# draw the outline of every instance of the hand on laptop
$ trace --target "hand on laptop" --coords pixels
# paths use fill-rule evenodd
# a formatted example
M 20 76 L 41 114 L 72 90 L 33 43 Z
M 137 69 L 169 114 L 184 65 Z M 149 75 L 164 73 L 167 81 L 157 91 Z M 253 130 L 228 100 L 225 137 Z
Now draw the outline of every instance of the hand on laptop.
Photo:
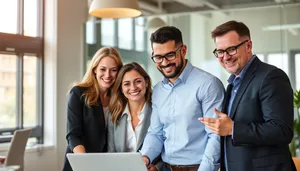
M 150 162 L 150 160 L 148 156 L 144 155 L 143 154 L 142 158 L 147 168 L 149 166 Z
M 150 160 L 148 156 L 144 155 L 143 154 L 142 158 L 145 164 L 148 169 L 148 171 L 159 171 L 157 167 L 155 165 L 151 164 L 150 165 Z

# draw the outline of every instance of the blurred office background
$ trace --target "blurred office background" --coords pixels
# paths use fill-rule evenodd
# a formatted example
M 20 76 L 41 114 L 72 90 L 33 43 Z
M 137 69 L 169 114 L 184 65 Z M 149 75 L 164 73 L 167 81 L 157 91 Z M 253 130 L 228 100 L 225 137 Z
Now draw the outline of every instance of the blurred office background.
M 104 46 L 111 46 L 116 48 L 120 51 L 124 63 L 135 61 L 140 63 L 148 71 L 154 84 L 161 80 L 162 76 L 157 70 L 151 58 L 150 34 L 161 25 L 174 25 L 182 31 L 184 42 L 188 48 L 187 58 L 192 64 L 212 73 L 222 80 L 225 87 L 229 75 L 219 64 L 212 52 L 215 48 L 214 43 L 210 36 L 210 32 L 218 25 L 229 20 L 243 21 L 250 28 L 253 44 L 253 51 L 261 60 L 274 65 L 285 71 L 290 79 L 294 90 L 300 90 L 300 0 L 139 0 L 142 16 L 136 18 L 114 19 L 102 19 L 88 16 L 89 0 L 0 0 L 0 155 L 5 155 L 13 130 L 30 127 L 34 130 L 27 146 L 25 157 L 25 171 L 46 171 L 61 170 L 66 146 L 66 119 L 67 93 L 72 83 L 80 81 L 91 58 L 98 49 Z

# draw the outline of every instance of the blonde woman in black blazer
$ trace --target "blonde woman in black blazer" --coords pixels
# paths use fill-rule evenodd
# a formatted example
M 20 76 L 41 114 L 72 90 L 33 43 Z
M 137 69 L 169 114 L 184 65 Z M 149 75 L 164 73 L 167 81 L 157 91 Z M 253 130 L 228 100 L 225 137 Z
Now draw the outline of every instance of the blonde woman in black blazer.
M 66 137 L 68 144 L 66 151 L 66 153 L 82 153 L 105 152 L 107 151 L 106 126 L 106 122 L 105 111 L 107 110 L 110 99 L 110 90 L 114 83 L 118 72 L 122 66 L 121 56 L 116 49 L 109 47 L 105 47 L 98 50 L 92 59 L 89 67 L 82 81 L 74 86 L 70 91 L 67 109 L 67 133 Z M 66 157 L 63 171 L 73 171 Z
M 152 112 L 151 105 L 151 98 L 152 92 L 151 85 L 151 81 L 149 76 L 143 68 L 137 63 L 133 62 L 134 63 L 127 64 L 123 66 L 118 75 L 114 86 L 112 90 L 112 97 L 109 105 L 109 109 L 110 113 L 108 118 L 108 152 L 138 152 L 141 148 L 150 123 L 151 113 Z M 159 170 L 159 164 L 155 165 L 150 165 L 149 170 Z

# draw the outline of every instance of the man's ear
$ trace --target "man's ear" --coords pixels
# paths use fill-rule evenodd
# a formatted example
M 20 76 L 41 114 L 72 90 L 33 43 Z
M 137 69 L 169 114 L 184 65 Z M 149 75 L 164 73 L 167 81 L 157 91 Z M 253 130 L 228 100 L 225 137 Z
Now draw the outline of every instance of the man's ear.
M 185 56 L 187 52 L 187 46 L 185 45 L 183 45 L 181 52 L 182 50 L 182 56 Z
M 248 41 L 246 47 L 247 45 L 247 51 L 252 51 L 252 41 L 250 40 Z

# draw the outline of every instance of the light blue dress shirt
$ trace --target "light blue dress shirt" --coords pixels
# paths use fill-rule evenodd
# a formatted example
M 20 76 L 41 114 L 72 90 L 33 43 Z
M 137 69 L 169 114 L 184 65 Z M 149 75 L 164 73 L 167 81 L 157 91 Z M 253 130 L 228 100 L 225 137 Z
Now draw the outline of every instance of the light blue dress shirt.
M 231 115 L 232 116 L 230 112 L 231 112 L 231 108 L 236 95 L 239 88 L 241 84 L 241 82 L 246 72 L 249 67 L 253 62 L 256 57 L 257 56 L 253 55 L 249 62 L 246 65 L 242 70 L 238 76 L 236 76 L 232 74 L 227 81 L 228 83 L 233 85 L 231 93 L 230 100 L 228 105 L 227 112 L 228 115 L 231 119 Z M 225 161 L 225 167 L 227 171 L 228 169 L 227 161 L 226 146 L 226 141 L 224 141 L 224 147 L 225 153 L 224 157 Z M 234 122 L 233 123 L 232 134 L 231 138 L 233 138 Z M 233 139 L 232 139 L 233 141 L 235 140 Z
M 249 62 L 246 65 L 242 70 L 239 75 L 235 77 L 236 76 L 232 74 L 227 81 L 228 83 L 233 85 L 231 93 L 230 100 L 228 106 L 228 115 L 230 118 L 231 114 L 232 113 L 230 113 L 233 102 L 233 101 L 240 86 L 242 80 L 247 70 L 252 63 L 253 61 L 256 57 L 257 56 L 253 55 Z
M 200 164 L 199 171 L 215 171 L 219 169 L 220 149 L 220 137 L 213 133 L 198 120 L 199 117 L 218 118 L 214 111 L 214 108 L 221 109 L 221 105 L 224 97 L 224 87 L 218 78 L 202 70 L 191 65 L 191 64 L 188 60 L 186 66 L 179 77 L 172 85 L 166 77 L 154 87 L 152 99 L 152 109 L 151 123 L 141 151 L 142 155 L 147 155 L 151 161 L 157 157 L 161 153 L 163 161 L 170 164 L 179 165 L 185 165 Z

